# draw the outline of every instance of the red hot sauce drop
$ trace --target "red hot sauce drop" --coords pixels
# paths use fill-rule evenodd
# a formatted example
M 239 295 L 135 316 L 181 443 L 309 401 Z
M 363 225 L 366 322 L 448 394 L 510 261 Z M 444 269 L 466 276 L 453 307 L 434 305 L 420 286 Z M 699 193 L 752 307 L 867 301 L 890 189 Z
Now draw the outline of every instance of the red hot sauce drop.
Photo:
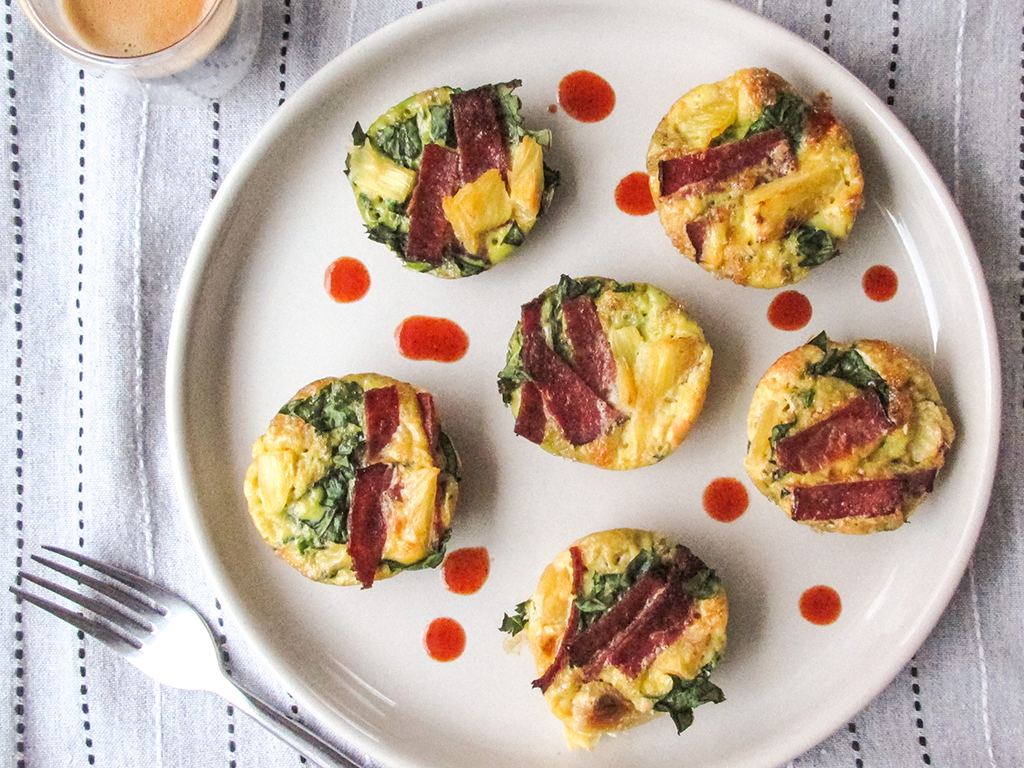
M 473 594 L 481 588 L 489 575 L 490 560 L 488 550 L 483 547 L 456 549 L 447 555 L 442 564 L 442 578 L 444 586 L 450 591 L 456 594 L 465 595 Z
M 809 322 L 812 315 L 812 309 L 810 301 L 801 293 L 791 290 L 780 293 L 772 300 L 767 313 L 768 320 L 772 326 L 780 330 L 793 331 L 803 329 Z
M 615 107 L 615 93 L 611 86 L 605 79 L 594 73 L 586 70 L 577 70 L 563 77 L 559 84 L 558 93 L 559 104 L 568 116 L 581 122 L 588 123 L 598 122 L 608 117 Z
M 823 585 L 818 585 L 808 589 L 802 593 L 799 602 L 800 613 L 808 622 L 818 625 L 828 625 L 833 623 L 839 618 L 842 608 L 840 596 L 833 588 Z
M 451 661 L 459 657 L 465 649 L 466 637 L 464 629 L 456 620 L 446 617 L 442 617 L 434 620 L 429 624 L 424 636 L 423 642 L 428 655 L 436 661 L 445 662 Z
M 890 268 L 884 265 L 876 265 L 869 268 L 865 273 L 862 280 L 862 286 L 865 293 L 871 300 L 878 302 L 884 302 L 894 298 L 898 288 L 898 279 L 896 273 Z
M 404 357 L 414 360 L 429 360 L 448 363 L 458 361 L 466 354 L 469 344 L 468 336 L 460 326 L 450 319 L 421 316 L 412 316 L 405 319 L 396 330 L 395 337 L 399 351 Z
M 741 482 L 732 477 L 722 477 L 714 480 L 704 489 L 702 500 L 704 509 L 711 518 L 720 522 L 732 522 L 742 516 L 747 509 L 749 502 L 748 492 Z
M 349 257 L 341 257 L 330 264 L 325 272 L 324 285 L 326 291 L 333 300 L 340 303 L 350 303 L 363 298 L 369 290 L 370 284 L 370 276 L 362 262 L 357 259 Z
M 643 216 L 654 212 L 655 206 L 650 187 L 648 175 L 642 172 L 634 172 L 623 178 L 618 184 L 615 190 L 615 201 L 618 208 L 626 214 L 634 216 Z

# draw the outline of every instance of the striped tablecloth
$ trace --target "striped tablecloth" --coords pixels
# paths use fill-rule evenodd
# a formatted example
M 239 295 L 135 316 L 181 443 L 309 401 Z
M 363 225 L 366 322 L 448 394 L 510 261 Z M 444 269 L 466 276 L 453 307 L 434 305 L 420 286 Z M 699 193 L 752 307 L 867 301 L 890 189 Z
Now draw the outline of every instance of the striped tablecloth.
M 18 568 L 44 543 L 67 546 L 152 576 L 188 597 L 213 622 L 235 674 L 302 718 L 306 716 L 243 644 L 203 577 L 176 507 L 167 455 L 163 400 L 165 355 L 175 293 L 194 234 L 223 177 L 262 124 L 321 66 L 372 32 L 431 3 L 412 0 L 262 0 L 263 25 L 256 60 L 240 86 L 217 99 L 172 105 L 127 94 L 56 53 L 33 31 L 15 0 L 5 0 L 3 27 L 3 152 L 0 268 L 4 298 L 0 328 L 0 544 L 5 580 L 13 585 Z M 790 763 L 811 768 L 900 768 L 924 764 L 954 768 L 1013 768 L 1024 765 L 1024 472 L 1024 338 L 1024 89 L 1022 5 L 1016 0 L 741 0 L 737 5 L 773 20 L 830 54 L 882 98 L 922 144 L 964 214 L 991 292 L 1002 355 L 1004 405 L 1001 464 L 976 552 L 945 615 L 911 662 L 867 708 L 817 747 Z M 160 688 L 102 648 L 9 595 L 0 609 L 4 651 L 2 740 L 11 766 L 282 766 L 301 763 L 299 757 L 214 696 Z

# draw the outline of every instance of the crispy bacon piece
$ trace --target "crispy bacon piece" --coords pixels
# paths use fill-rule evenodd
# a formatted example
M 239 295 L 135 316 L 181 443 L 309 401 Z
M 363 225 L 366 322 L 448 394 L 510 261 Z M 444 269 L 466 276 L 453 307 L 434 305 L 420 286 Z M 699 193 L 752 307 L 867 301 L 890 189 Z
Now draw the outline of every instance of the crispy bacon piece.
M 404 256 L 409 260 L 437 264 L 441 264 L 446 246 L 456 242 L 454 232 L 443 211 L 442 198 L 453 196 L 459 187 L 459 153 L 437 144 L 428 144 L 424 146 L 420 167 L 410 201 L 408 211 L 410 219 L 409 233 Z
M 661 196 L 669 196 L 681 190 L 685 191 L 685 196 L 700 195 L 725 188 L 728 183 L 742 174 L 750 188 L 783 176 L 796 168 L 796 161 L 784 131 L 780 128 L 775 128 L 735 142 L 712 147 L 704 151 L 661 161 L 659 168 Z
M 537 444 L 541 444 L 544 438 L 546 422 L 546 418 L 541 391 L 537 384 L 531 381 L 526 381 L 520 389 L 520 403 L 514 430 L 515 434 L 519 435 Z
M 357 469 L 352 503 L 348 519 L 348 551 L 351 558 L 353 571 L 364 589 L 371 587 L 381 561 L 387 533 L 386 509 L 387 501 L 385 495 L 391 487 L 393 478 L 393 469 L 390 465 L 378 463 Z
M 616 375 L 616 367 L 610 344 L 601 324 L 593 301 L 588 295 L 562 301 L 562 307 L 565 323 L 564 327 L 565 335 L 573 349 L 573 359 L 570 364 L 573 369 L 595 394 L 605 400 L 609 398 Z
M 687 222 L 685 226 L 685 230 L 688 237 L 695 250 L 695 263 L 701 264 L 704 245 L 708 229 L 708 225 L 706 221 L 702 219 L 698 219 Z
M 793 495 L 792 518 L 798 521 L 824 521 L 856 516 L 875 517 L 891 514 L 901 508 L 904 499 L 917 498 L 931 491 L 937 470 L 930 469 L 897 475 L 890 478 L 810 486 L 795 486 L 790 489 Z
M 888 416 L 879 396 L 874 390 L 864 390 L 856 397 L 835 411 L 826 418 L 797 433 L 784 437 L 775 444 L 775 459 L 779 467 L 788 472 L 802 473 L 813 472 L 849 455 L 858 449 L 868 445 L 892 431 L 896 425 Z
M 570 547 L 569 551 L 573 574 L 572 592 L 574 597 L 567 623 L 566 631 L 561 640 L 559 647 L 551 664 L 541 677 L 533 681 L 532 686 L 538 688 L 543 692 L 550 686 L 555 677 L 569 659 L 569 648 L 576 635 L 579 622 L 579 610 L 574 600 L 581 593 L 585 568 L 582 561 L 582 554 L 577 547 Z
M 367 462 L 375 462 L 394 434 L 398 426 L 400 417 L 398 388 L 393 386 L 365 390 L 364 397 L 366 425 L 366 448 Z
M 522 329 L 523 337 L 522 358 L 525 369 L 539 388 L 546 411 L 555 419 L 566 438 L 572 445 L 581 445 L 591 442 L 607 432 L 609 428 L 620 420 L 621 416 L 615 408 L 598 396 L 576 372 L 553 350 L 548 346 L 543 336 L 540 319 L 542 299 L 538 298 L 522 307 Z
M 506 177 L 509 166 L 508 155 L 491 87 L 485 86 L 468 91 L 453 94 L 451 99 L 453 120 L 460 161 L 462 183 L 467 184 L 473 182 L 487 171 L 496 168 Z
M 633 679 L 665 648 L 674 643 L 694 619 L 694 599 L 683 590 L 678 580 L 671 580 L 659 597 L 648 606 L 606 652 L 604 663 L 619 669 Z
M 430 452 L 437 459 L 439 448 L 440 425 L 437 415 L 435 402 L 431 393 L 420 391 L 416 396 L 420 411 L 421 420 L 427 440 Z

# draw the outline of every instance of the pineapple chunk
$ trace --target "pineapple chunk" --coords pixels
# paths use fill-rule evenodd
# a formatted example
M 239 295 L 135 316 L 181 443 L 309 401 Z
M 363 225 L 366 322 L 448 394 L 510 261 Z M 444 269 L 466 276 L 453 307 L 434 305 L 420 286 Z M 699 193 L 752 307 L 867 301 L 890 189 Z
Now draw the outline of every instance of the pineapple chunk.
M 525 136 L 512 152 L 509 184 L 513 215 L 517 223 L 524 233 L 528 232 L 534 224 L 539 213 L 544 184 L 543 153 L 542 147 L 530 136 Z
M 636 367 L 636 376 L 638 392 L 637 409 L 638 413 L 653 414 L 661 400 L 672 398 L 674 393 L 686 380 L 690 372 L 698 362 L 703 349 L 703 343 L 697 338 L 673 338 L 669 337 L 651 341 L 641 347 L 637 356 Z
M 836 195 L 837 189 L 843 182 L 841 169 L 834 165 L 820 165 L 815 167 L 806 167 L 754 189 L 746 197 L 746 211 L 747 223 L 756 240 L 760 242 L 768 242 L 780 239 L 792 225 L 804 222 L 818 211 L 828 206 Z
M 675 104 L 666 119 L 672 123 L 672 131 L 676 134 L 675 139 L 680 142 L 677 148 L 686 153 L 702 151 L 707 149 L 713 139 L 721 134 L 736 122 L 739 116 L 739 110 L 735 90 L 722 88 L 720 83 L 698 86 Z M 673 116 L 685 114 L 686 120 L 672 120 Z
M 258 486 L 264 509 L 269 513 L 274 514 L 283 510 L 288 501 L 292 491 L 296 472 L 296 455 L 290 451 L 273 451 L 259 455 L 256 459 L 256 469 L 258 477 Z
M 363 145 L 352 147 L 349 152 L 348 161 L 348 170 L 351 182 L 360 192 L 372 198 L 378 197 L 404 202 L 410 195 L 416 180 L 416 172 L 398 164 L 376 150 L 370 141 L 365 141 Z
M 425 467 L 416 469 L 403 468 L 398 470 L 401 490 L 401 498 L 394 499 L 387 520 L 388 530 L 383 558 L 406 564 L 414 563 L 427 555 L 435 506 L 435 497 L 437 490 L 437 480 L 440 470 L 436 467 Z
M 637 386 L 635 374 L 636 361 L 638 353 L 644 342 L 640 333 L 636 326 L 630 325 L 620 328 L 612 329 L 608 335 L 610 346 L 616 363 L 617 375 L 616 383 L 620 402 L 623 406 L 631 407 L 635 404 L 637 396 Z
M 452 225 L 454 232 L 465 249 L 472 254 L 478 254 L 480 247 L 480 235 L 507 222 L 513 215 L 512 203 L 500 172 L 496 169 L 490 169 L 475 181 L 462 187 L 453 197 L 447 197 L 441 200 L 445 216 Z

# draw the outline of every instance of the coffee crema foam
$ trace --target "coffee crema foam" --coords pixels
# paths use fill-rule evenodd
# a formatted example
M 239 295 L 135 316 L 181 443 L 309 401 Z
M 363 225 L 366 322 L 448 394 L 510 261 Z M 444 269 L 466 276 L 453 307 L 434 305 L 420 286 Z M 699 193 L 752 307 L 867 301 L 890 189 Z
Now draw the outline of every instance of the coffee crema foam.
M 198 26 L 214 4 L 215 0 L 63 0 L 62 4 L 65 16 L 85 48 L 96 54 L 117 58 L 143 56 L 168 48 L 186 37 Z

